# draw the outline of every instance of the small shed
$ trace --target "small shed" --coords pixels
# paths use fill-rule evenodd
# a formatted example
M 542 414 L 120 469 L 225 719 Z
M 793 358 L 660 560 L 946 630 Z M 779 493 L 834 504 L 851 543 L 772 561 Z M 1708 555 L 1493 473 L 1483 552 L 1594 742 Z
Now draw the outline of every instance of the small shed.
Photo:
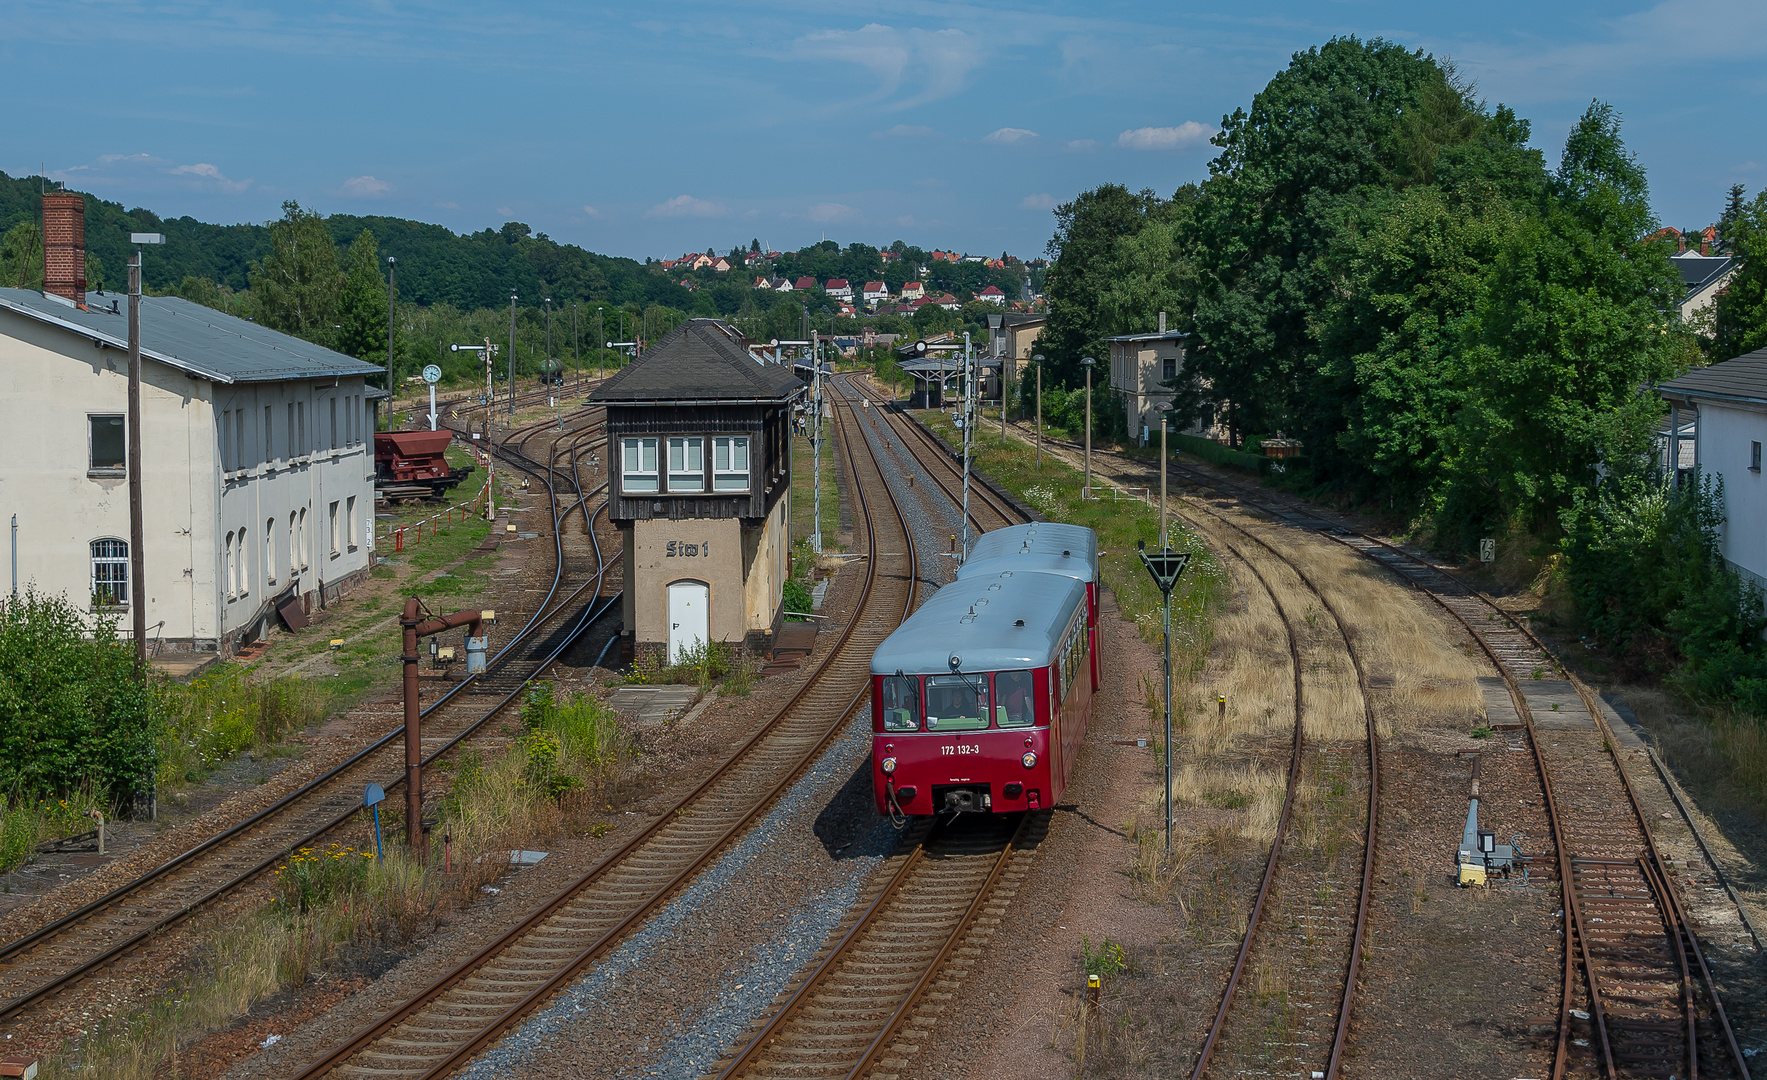
M 682 324 L 589 396 L 607 408 L 610 518 L 624 539 L 623 630 L 634 650 L 660 649 L 675 663 L 701 642 L 745 643 L 754 648 L 778 629 L 783 586 L 790 574 L 791 409 L 806 389 L 788 366 L 759 358 L 734 328 L 717 319 L 692 319 Z

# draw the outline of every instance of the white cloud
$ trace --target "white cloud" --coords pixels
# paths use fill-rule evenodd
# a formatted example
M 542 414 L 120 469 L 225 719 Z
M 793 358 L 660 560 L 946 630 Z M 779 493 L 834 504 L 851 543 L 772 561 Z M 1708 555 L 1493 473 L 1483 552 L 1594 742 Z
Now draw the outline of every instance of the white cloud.
M 854 208 L 845 204 L 830 202 L 823 202 L 810 207 L 808 214 L 809 218 L 813 221 L 824 223 L 849 220 L 857 213 Z
M 1216 128 L 1194 121 L 1186 121 L 1174 127 L 1143 127 L 1122 132 L 1116 141 L 1118 147 L 1135 150 L 1171 150 L 1180 149 L 1199 142 L 1205 142 L 1215 134 Z
M 900 137 L 929 137 L 938 134 L 933 128 L 923 125 L 898 124 L 886 130 L 874 133 L 873 138 Z
M 589 216 L 596 217 L 600 217 L 600 211 L 595 207 L 585 203 L 582 207 L 583 212 Z
M 720 204 L 682 194 L 658 204 L 647 211 L 647 216 L 659 218 L 694 217 L 713 217 L 722 216 L 728 213 L 728 209 Z
M 371 198 L 387 194 L 391 189 L 391 185 L 370 175 L 364 175 L 346 179 L 342 185 L 342 191 L 347 195 L 358 198 Z
M 1050 209 L 1056 205 L 1056 201 L 1050 193 L 1038 193 L 1029 195 L 1022 199 L 1019 205 L 1021 209 L 1036 210 Z
M 803 58 L 850 66 L 855 65 L 869 70 L 877 81 L 876 89 L 850 104 L 884 102 L 890 110 L 904 109 L 954 96 L 964 88 L 969 74 L 985 61 L 983 41 L 957 29 L 929 30 L 914 28 L 903 30 L 873 22 L 855 30 L 827 30 L 808 34 L 794 42 L 794 51 Z M 906 87 L 910 89 L 904 98 L 897 95 Z
M 1028 129 L 1009 127 L 1002 127 L 984 137 L 982 141 L 1000 144 L 1013 144 L 1028 139 L 1038 138 L 1038 133 Z
M 93 189 L 109 185 L 124 185 L 138 191 L 155 178 L 170 178 L 182 189 L 193 185 L 201 190 L 237 194 L 248 189 L 254 182 L 250 179 L 236 181 L 229 178 L 215 164 L 202 162 L 183 165 L 142 152 L 133 154 L 104 154 L 90 164 L 73 166 L 50 173 L 56 179 L 72 178 L 77 174 L 81 184 Z
M 512 207 L 506 205 L 495 208 L 495 212 L 507 219 L 512 219 L 515 213 Z
M 1090 151 L 1096 148 L 1098 144 L 1095 140 L 1087 139 L 1069 141 L 1065 146 L 1069 151 L 1078 152 L 1083 152 Z

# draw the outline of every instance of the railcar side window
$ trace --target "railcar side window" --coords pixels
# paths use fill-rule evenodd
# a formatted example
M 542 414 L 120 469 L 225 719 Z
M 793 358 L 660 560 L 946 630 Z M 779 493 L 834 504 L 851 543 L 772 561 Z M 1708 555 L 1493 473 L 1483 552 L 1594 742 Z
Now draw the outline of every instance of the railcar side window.
M 957 731 L 985 729 L 990 726 L 986 675 L 930 675 L 926 681 L 926 728 L 930 731 Z
M 995 674 L 995 703 L 996 724 L 1000 727 L 1020 727 L 1035 724 L 1035 712 L 1033 674 L 1029 671 L 1008 671 Z
M 913 676 L 887 676 L 882 679 L 882 703 L 883 726 L 885 731 L 918 731 L 920 711 L 919 705 L 918 678 Z

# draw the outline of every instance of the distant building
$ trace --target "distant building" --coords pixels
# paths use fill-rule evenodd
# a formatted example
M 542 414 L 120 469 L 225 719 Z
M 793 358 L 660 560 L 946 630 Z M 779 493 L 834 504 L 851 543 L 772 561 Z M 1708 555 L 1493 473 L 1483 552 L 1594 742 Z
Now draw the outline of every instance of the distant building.
M 797 291 L 813 291 L 819 288 L 816 278 L 808 276 L 801 276 L 793 283 L 793 289 Z
M 1175 396 L 1174 390 L 1162 384 L 1178 379 L 1183 372 L 1186 334 L 1166 330 L 1166 313 L 1160 312 L 1158 330 L 1154 333 L 1125 335 L 1106 338 L 1110 351 L 1109 389 L 1117 395 L 1124 409 L 1127 428 L 1143 444 L 1150 438 L 1149 432 L 1157 433 L 1160 420 L 1158 405 L 1171 402 Z M 1205 417 L 1182 432 L 1209 438 L 1212 424 Z
M 911 281 L 904 284 L 900 292 L 901 298 L 905 303 L 922 299 L 925 294 L 924 285 L 919 281 Z
M 853 290 L 847 278 L 835 278 L 829 280 L 824 287 L 825 294 L 843 301 L 851 301 L 853 297 Z
M 930 301 L 949 311 L 955 312 L 961 309 L 961 302 L 953 295 L 947 292 Z
M 790 575 L 791 408 L 806 389 L 787 365 L 757 361 L 735 329 L 716 319 L 689 319 L 600 386 L 589 399 L 606 405 L 611 485 L 608 513 L 624 540 L 624 631 L 636 651 L 664 650 L 672 663 L 703 641 L 758 644 L 779 628 L 783 585 Z
M 1006 297 L 1003 291 L 992 285 L 988 285 L 976 294 L 976 299 L 999 306 L 1004 306 L 1006 302 Z
M 72 297 L 0 288 L 0 511 L 16 515 L 19 585 L 62 595 L 92 615 L 115 614 L 126 631 L 134 604 L 145 604 L 151 651 L 222 651 L 263 635 L 281 603 L 303 613 L 335 598 L 368 575 L 374 551 L 373 429 L 379 367 L 176 297 L 144 297 L 141 302 L 141 432 L 127 431 L 127 296 L 84 293 L 83 281 Z M 142 440 L 145 581 L 131 581 L 127 445 L 132 436 Z
M 863 288 L 862 299 L 867 305 L 874 306 L 886 302 L 891 298 L 887 285 L 881 281 L 866 282 Z
M 1690 250 L 1673 255 L 1670 260 L 1677 268 L 1685 291 L 1679 303 L 1680 314 L 1684 321 L 1691 320 L 1711 308 L 1739 267 L 1739 259 L 1726 256 L 1709 256 Z
M 1676 476 L 1682 471 L 1687 421 L 1692 419 L 1693 466 L 1705 475 L 1719 478 L 1723 484 L 1725 518 L 1719 550 L 1729 566 L 1759 587 L 1767 590 L 1767 480 L 1763 479 L 1763 447 L 1767 442 L 1767 348 L 1689 372 L 1656 387 L 1670 405 L 1669 431 L 1675 432 Z

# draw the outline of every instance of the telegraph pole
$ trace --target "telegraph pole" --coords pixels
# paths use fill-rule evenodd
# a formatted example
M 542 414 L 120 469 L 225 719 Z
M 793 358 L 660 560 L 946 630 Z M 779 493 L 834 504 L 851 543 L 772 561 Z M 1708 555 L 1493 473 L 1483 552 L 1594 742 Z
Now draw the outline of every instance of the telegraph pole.
M 580 359 L 580 337 L 578 327 L 578 302 L 573 300 L 573 358 L 576 369 L 579 393 L 582 388 L 582 371 Z
M 513 372 L 515 349 L 515 327 L 517 295 L 513 290 L 510 297 L 510 315 L 509 346 L 507 390 L 509 399 L 507 406 L 508 415 L 513 419 L 514 407 Z
M 1085 421 L 1086 426 L 1085 449 L 1085 477 L 1082 498 L 1090 498 L 1091 478 L 1092 406 L 1092 370 L 1097 361 L 1091 357 L 1084 357 L 1081 362 L 1086 371 L 1086 398 Z
M 389 418 L 392 405 L 390 395 L 395 392 L 394 364 L 394 331 L 396 284 L 395 271 L 395 257 L 388 255 L 387 260 L 389 271 L 389 298 L 387 375 L 389 395 Z
M 823 407 L 820 363 L 817 334 L 810 333 L 810 353 L 813 370 L 813 393 L 814 425 L 812 429 L 813 453 L 813 502 L 814 524 L 812 536 L 813 548 L 819 557 L 823 551 L 823 540 L 821 530 L 820 499 L 820 447 L 822 439 L 822 419 Z
M 1036 407 L 1035 411 L 1036 437 L 1036 461 L 1037 469 L 1041 468 L 1043 450 L 1043 432 L 1041 406 L 1041 377 L 1044 358 L 1042 354 L 1033 354 L 1032 360 L 1036 373 Z
M 963 449 L 962 540 L 960 564 L 967 559 L 970 520 L 969 505 L 972 433 L 977 412 L 975 407 L 974 358 L 968 331 L 964 335 L 964 374 L 965 390 L 963 402 Z
M 597 306 L 597 332 L 596 337 L 597 351 L 596 368 L 598 380 L 602 378 L 603 365 L 605 357 L 604 352 L 606 341 L 604 331 L 604 321 L 603 307 Z
M 127 398 L 127 457 L 130 522 L 130 602 L 136 661 L 144 669 L 146 662 L 146 615 L 144 579 L 144 540 L 142 467 L 140 318 L 142 261 L 141 249 L 137 247 L 128 265 L 128 375 Z

